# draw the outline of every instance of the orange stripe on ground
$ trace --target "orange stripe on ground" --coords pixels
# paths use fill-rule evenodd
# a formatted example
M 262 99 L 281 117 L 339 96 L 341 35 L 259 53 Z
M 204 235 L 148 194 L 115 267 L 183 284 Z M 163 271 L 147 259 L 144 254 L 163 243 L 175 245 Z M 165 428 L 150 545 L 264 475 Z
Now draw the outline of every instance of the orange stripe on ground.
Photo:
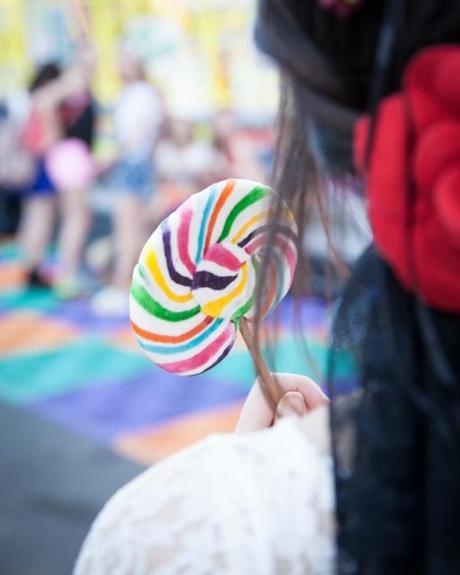
M 155 342 L 170 343 L 179 343 L 187 340 L 203 330 L 205 328 L 215 319 L 211 317 L 206 317 L 202 322 L 187 332 L 176 336 L 172 336 L 157 334 L 144 330 L 138 326 L 133 322 L 131 322 L 131 326 L 136 334 L 144 339 Z
M 219 213 L 228 197 L 232 192 L 235 186 L 235 180 L 229 180 L 225 187 L 216 204 L 210 218 L 207 232 L 205 240 L 205 244 L 203 254 L 205 254 L 209 246 L 211 240 L 211 236 Z
M 0 354 L 4 355 L 47 350 L 62 346 L 78 337 L 78 330 L 70 326 L 54 321 L 47 320 L 32 312 L 14 312 L 1 319 L 0 338 Z
M 16 262 L 10 263 L 2 263 L 0 270 L 0 290 L 4 291 L 12 289 L 19 287 L 24 283 L 25 279 L 25 272 L 23 268 Z
M 232 406 L 209 412 L 181 417 L 160 426 L 156 426 L 140 433 L 133 433 L 124 435 L 115 440 L 114 446 L 115 450 L 125 456 L 140 463 L 149 465 L 160 459 L 187 447 L 213 433 L 219 433 L 234 432 L 242 407 L 242 402 Z
M 132 327 L 128 326 L 116 332 L 113 337 L 110 338 L 110 343 L 112 343 L 118 347 L 130 351 L 134 351 L 142 353 L 141 349 L 135 337 Z

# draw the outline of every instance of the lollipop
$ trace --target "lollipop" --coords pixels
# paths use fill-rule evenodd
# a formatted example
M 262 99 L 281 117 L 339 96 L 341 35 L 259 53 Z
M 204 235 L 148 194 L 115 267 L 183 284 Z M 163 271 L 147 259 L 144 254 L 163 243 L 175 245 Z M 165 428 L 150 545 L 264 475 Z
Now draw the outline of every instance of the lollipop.
M 246 321 L 254 317 L 256 309 L 255 301 L 261 265 L 268 235 L 268 221 L 273 192 L 269 187 L 247 180 L 238 179 L 219 182 L 190 197 L 155 230 L 144 247 L 134 271 L 130 297 L 130 314 L 132 326 L 139 344 L 150 359 L 166 371 L 181 375 L 192 375 L 202 373 L 220 362 L 231 351 L 239 325 L 254 357 L 255 352 Z M 291 212 L 284 207 L 276 230 L 273 253 L 264 282 L 260 309 L 262 317 L 268 314 L 286 294 L 292 282 L 296 263 L 296 226 Z M 258 356 L 256 366 L 262 359 Z

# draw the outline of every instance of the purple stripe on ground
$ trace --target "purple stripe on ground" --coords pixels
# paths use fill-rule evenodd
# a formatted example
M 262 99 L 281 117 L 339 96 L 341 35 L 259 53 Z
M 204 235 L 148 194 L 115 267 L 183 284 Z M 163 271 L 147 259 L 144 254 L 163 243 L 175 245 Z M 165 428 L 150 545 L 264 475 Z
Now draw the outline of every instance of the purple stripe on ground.
M 331 394 L 331 392 L 326 385 L 323 389 L 326 394 L 330 397 L 332 396 L 336 397 L 350 394 L 357 389 L 358 384 L 358 380 L 356 376 L 349 376 L 345 377 L 335 378 L 332 383 L 333 389 Z
M 106 316 L 96 315 L 92 310 L 89 301 L 85 300 L 64 302 L 60 304 L 55 308 L 45 315 L 49 317 L 67 322 L 77 326 L 86 331 L 90 331 L 93 334 L 104 333 L 113 333 L 125 327 L 129 327 L 128 317 Z
M 225 406 L 245 397 L 246 393 L 237 385 L 210 378 L 180 378 L 153 368 L 150 376 L 135 377 L 124 381 L 100 383 L 95 383 L 83 389 L 29 405 L 32 410 L 45 416 L 62 422 L 81 433 L 105 441 L 109 441 L 119 434 L 137 430 L 185 414 Z

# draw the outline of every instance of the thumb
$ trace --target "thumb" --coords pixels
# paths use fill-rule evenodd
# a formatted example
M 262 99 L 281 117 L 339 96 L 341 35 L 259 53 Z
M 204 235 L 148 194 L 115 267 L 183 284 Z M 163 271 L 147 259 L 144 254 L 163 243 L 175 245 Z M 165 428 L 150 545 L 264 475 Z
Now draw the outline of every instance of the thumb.
M 276 419 L 277 419 L 291 415 L 301 416 L 307 414 L 307 407 L 303 395 L 298 391 L 289 391 L 284 394 L 281 398 L 277 405 L 276 410 Z

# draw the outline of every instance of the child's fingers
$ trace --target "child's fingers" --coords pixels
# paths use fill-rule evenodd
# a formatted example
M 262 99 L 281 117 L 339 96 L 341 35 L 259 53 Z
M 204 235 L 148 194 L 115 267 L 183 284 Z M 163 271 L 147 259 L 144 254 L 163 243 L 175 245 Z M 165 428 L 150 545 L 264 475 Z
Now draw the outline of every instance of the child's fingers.
M 244 405 L 237 424 L 236 431 L 238 433 L 243 433 L 267 428 L 272 425 L 274 417 L 273 411 L 264 394 L 257 379 L 249 393 Z
M 259 378 L 254 384 L 243 407 L 237 426 L 236 432 L 240 433 L 259 430 L 270 427 L 275 419 L 290 414 L 302 415 L 314 408 L 328 402 L 328 398 L 314 381 L 305 376 L 295 374 L 279 373 L 272 373 L 285 393 L 274 411 L 264 395 Z
M 275 421 L 283 417 L 291 415 L 302 416 L 307 413 L 307 407 L 303 396 L 300 392 L 296 391 L 289 391 L 284 394 L 281 398 L 276 408 Z
M 308 409 L 312 409 L 329 401 L 327 397 L 316 383 L 308 377 L 296 374 L 277 372 L 273 374 L 279 383 L 282 389 L 286 392 L 296 391 L 302 394 Z

